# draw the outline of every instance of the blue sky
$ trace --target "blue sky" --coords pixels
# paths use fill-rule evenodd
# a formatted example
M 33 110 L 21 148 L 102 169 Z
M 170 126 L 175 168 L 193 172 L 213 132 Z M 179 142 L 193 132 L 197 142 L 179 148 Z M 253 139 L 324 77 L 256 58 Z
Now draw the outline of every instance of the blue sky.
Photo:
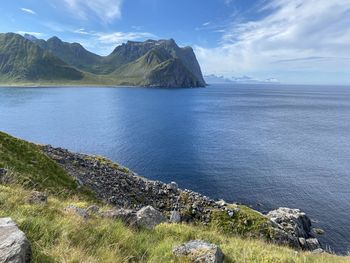
M 136 40 L 174 38 L 180 46 L 191 45 L 195 51 L 204 73 L 222 75 L 227 77 L 247 75 L 260 80 L 274 77 L 283 83 L 327 84 L 350 84 L 350 0 L 145 0 L 12 0 L 1 3 L 0 32 L 29 32 L 44 40 L 55 35 L 68 42 L 80 42 L 89 50 L 102 55 L 108 54 L 118 45 L 129 40 Z

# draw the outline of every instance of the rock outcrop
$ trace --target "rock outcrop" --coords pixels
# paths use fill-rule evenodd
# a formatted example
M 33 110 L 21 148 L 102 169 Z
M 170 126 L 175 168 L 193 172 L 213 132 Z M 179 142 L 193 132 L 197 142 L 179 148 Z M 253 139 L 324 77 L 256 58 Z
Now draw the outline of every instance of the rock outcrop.
M 25 235 L 17 226 L 14 221 L 10 218 L 0 218 L 0 263 L 29 263 L 31 260 L 31 249 L 30 244 L 27 239 Z
M 319 241 L 313 236 L 311 226 L 312 226 L 310 218 L 303 212 L 298 209 L 293 209 L 282 207 L 268 213 L 267 216 L 276 226 L 277 239 L 277 243 L 287 244 L 297 248 L 299 247 L 305 250 L 315 250 L 321 248 Z
M 224 259 L 224 255 L 220 248 L 213 244 L 200 240 L 193 240 L 181 245 L 174 248 L 173 251 L 173 255 L 180 257 L 187 257 L 191 262 L 202 263 L 222 263 Z
M 46 193 L 35 191 L 33 191 L 28 197 L 26 200 L 27 203 L 32 204 L 47 204 L 48 200 L 48 195 Z

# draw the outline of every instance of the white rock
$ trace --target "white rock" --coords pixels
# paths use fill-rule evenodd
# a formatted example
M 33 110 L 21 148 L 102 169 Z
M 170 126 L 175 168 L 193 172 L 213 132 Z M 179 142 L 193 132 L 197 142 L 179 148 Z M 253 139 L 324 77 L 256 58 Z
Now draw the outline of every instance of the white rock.
M 11 218 L 0 218 L 0 263 L 29 263 L 31 259 L 31 249 L 30 244 L 25 235 L 16 225 Z

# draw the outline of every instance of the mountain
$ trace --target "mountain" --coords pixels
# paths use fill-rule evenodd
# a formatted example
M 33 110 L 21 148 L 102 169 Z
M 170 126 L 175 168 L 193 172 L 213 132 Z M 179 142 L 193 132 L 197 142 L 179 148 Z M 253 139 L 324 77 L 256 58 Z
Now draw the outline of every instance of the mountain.
M 31 41 L 17 34 L 8 33 L 6 34 L 0 34 L 0 81 L 5 82 L 12 82 L 21 81 L 34 82 L 42 80 L 50 81 L 54 80 L 58 81 L 67 80 L 79 80 L 83 78 L 83 73 L 46 51 L 42 49 Z
M 75 78 L 74 84 L 125 85 L 136 86 L 152 86 L 175 87 L 202 87 L 206 85 L 198 62 L 192 48 L 188 47 L 180 48 L 173 39 L 167 40 L 148 40 L 143 42 L 129 41 L 115 48 L 112 53 L 107 56 L 99 56 L 87 50 L 78 43 L 70 43 L 62 41 L 57 37 L 53 37 L 47 40 L 39 39 L 33 36 L 27 34 L 23 37 L 19 35 L 11 34 L 23 43 L 32 47 L 44 54 L 59 61 L 79 75 L 81 80 Z M 6 66 L 11 61 L 7 60 L 3 60 L 3 55 L 9 50 L 13 50 L 13 42 L 5 43 L 9 39 L 5 37 L 1 46 L 8 48 L 4 49 L 0 52 L 0 63 Z M 38 75 L 37 80 L 48 79 L 55 81 L 58 77 L 48 75 L 39 67 L 32 65 L 32 68 L 36 68 Z M 30 78 L 26 75 L 18 77 L 15 71 L 8 80 L 17 80 L 28 81 L 35 80 L 35 78 Z M 16 47 L 18 52 L 22 52 L 27 56 L 31 57 L 30 52 L 21 45 Z M 5 71 L 3 76 L 7 76 Z M 69 78 L 66 80 L 73 80 Z

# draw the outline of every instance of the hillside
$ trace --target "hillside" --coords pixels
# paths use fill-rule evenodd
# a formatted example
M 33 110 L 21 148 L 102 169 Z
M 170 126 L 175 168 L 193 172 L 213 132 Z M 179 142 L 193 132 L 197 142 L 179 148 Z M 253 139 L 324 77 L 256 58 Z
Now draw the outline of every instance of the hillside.
M 202 87 L 206 85 L 202 75 L 201 70 L 193 50 L 189 47 L 180 48 L 173 40 L 148 40 L 144 42 L 138 42 L 130 41 L 115 48 L 109 56 L 100 56 L 88 51 L 78 43 L 71 43 L 65 42 L 56 37 L 52 37 L 46 41 L 29 35 L 21 36 L 17 34 L 9 33 L 1 34 L 0 49 L 0 84 L 26 84 L 31 83 L 35 85 L 57 84 L 78 85 L 117 85 L 163 87 Z
M 84 77 L 82 73 L 48 52 L 43 50 L 35 44 L 19 35 L 11 33 L 0 34 L 0 81 L 14 81 L 12 82 L 21 81 L 31 81 L 33 82 L 43 80 L 51 81 L 52 80 L 66 80 L 70 81 L 75 80 L 80 80 Z
M 67 212 L 67 206 L 76 206 L 84 209 L 94 204 L 99 206 L 100 211 L 109 211 L 113 205 L 105 203 L 100 193 L 81 185 L 86 183 L 97 176 L 96 171 L 114 171 L 120 187 L 125 187 L 129 180 L 138 180 L 139 184 L 132 184 L 135 190 L 141 182 L 152 182 L 142 178 L 136 177 L 128 170 L 101 157 L 74 154 L 62 149 L 56 149 L 49 146 L 39 146 L 10 136 L 0 132 L 0 217 L 12 217 L 31 242 L 33 253 L 33 262 L 187 262 L 185 258 L 176 258 L 172 253 L 173 247 L 191 239 L 202 239 L 219 245 L 226 256 L 225 262 L 349 262 L 349 257 L 334 256 L 326 253 L 316 254 L 301 251 L 297 252 L 289 248 L 268 243 L 254 234 L 266 220 L 258 213 L 242 205 L 234 218 L 235 222 L 232 231 L 228 231 L 229 223 L 227 218 L 220 216 L 208 225 L 195 221 L 186 224 L 162 223 L 152 230 L 131 227 L 122 220 L 105 217 L 101 217 L 98 213 L 93 213 L 85 218 L 71 212 Z M 28 199 L 33 196 L 33 189 L 46 192 L 49 197 L 47 203 L 28 203 Z M 90 171 L 90 167 L 84 164 L 90 164 L 93 169 L 92 177 L 80 182 L 83 177 L 75 177 L 86 169 Z M 147 199 L 134 200 L 135 204 L 148 203 Z M 108 180 L 109 177 L 101 177 L 102 182 Z M 130 190 L 130 197 L 138 197 Z M 113 191 L 112 185 L 109 191 Z M 218 215 L 222 214 L 218 209 Z

